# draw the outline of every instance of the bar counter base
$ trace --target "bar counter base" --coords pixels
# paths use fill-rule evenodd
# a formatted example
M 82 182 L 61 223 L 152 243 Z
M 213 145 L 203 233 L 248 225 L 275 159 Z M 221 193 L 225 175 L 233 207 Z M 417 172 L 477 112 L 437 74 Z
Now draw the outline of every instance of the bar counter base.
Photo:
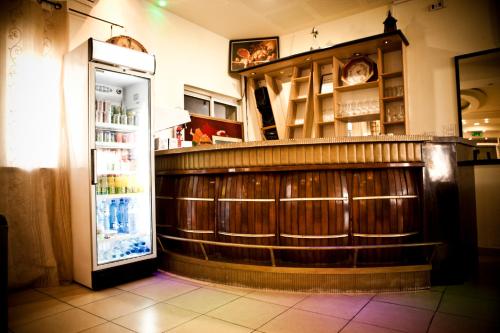
M 159 256 L 159 269 L 179 275 L 204 281 L 242 287 L 290 291 L 313 292 L 361 292 L 381 292 L 412 291 L 430 288 L 431 284 L 430 279 L 431 265 L 398 266 L 365 268 L 310 268 L 262 266 L 230 263 L 209 261 L 186 256 L 167 251 Z

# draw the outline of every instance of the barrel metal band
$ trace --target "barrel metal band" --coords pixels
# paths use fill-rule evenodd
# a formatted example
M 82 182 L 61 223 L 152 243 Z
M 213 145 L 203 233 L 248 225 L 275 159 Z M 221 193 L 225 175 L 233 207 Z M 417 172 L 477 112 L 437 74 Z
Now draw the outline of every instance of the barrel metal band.
M 367 200 L 386 199 L 402 199 L 417 198 L 417 195 L 389 195 L 387 196 L 367 196 L 353 197 L 353 200 Z
M 418 234 L 418 232 L 411 232 L 407 233 L 389 234 L 371 234 L 353 233 L 354 238 L 355 237 L 374 238 L 390 238 L 403 237 L 410 236 Z
M 178 197 L 175 199 L 179 200 L 188 201 L 202 201 L 213 202 L 214 200 L 214 198 L 207 198 L 189 197 Z
M 264 237 L 275 237 L 275 234 L 249 234 L 235 233 L 225 232 L 219 231 L 218 233 L 221 235 L 239 237 L 253 238 Z
M 176 228 L 180 231 L 188 233 L 203 234 L 212 234 L 215 233 L 211 230 L 198 230 L 194 229 L 192 230 L 188 229 Z
M 281 198 L 280 200 L 281 202 L 300 201 L 347 201 L 348 199 L 348 197 L 301 197 L 297 198 Z
M 219 198 L 218 201 L 223 202 L 275 202 L 275 199 L 270 199 L 260 198 L 262 199 L 257 198 L 253 199 L 254 198 Z
M 284 234 L 283 233 L 279 235 L 282 237 L 289 238 L 308 239 L 328 239 L 343 238 L 348 237 L 348 234 L 328 235 L 302 235 Z

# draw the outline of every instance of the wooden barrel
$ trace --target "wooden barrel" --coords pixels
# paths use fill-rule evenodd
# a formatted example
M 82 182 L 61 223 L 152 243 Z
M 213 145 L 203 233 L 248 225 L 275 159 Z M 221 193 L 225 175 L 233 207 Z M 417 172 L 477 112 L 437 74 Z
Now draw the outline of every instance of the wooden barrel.
M 221 176 L 217 207 L 217 237 L 219 241 L 243 244 L 276 245 L 276 229 L 277 225 L 276 208 L 276 200 L 277 178 L 274 174 L 254 173 L 244 173 L 240 174 L 229 174 Z M 222 248 L 221 252 L 222 256 L 232 260 L 250 262 L 270 262 L 270 254 L 268 250 L 236 248 Z
M 421 240 L 422 234 L 421 226 L 422 224 L 418 184 L 421 184 L 421 168 L 388 168 L 386 169 L 355 170 L 346 172 L 352 200 L 351 209 L 352 238 L 354 245 L 365 245 L 398 244 L 412 242 Z M 411 252 L 416 249 L 403 250 L 399 249 L 377 250 L 361 250 L 358 255 L 358 265 L 398 264 L 411 257 Z
M 306 171 L 284 173 L 281 177 L 279 204 L 279 225 L 280 235 L 279 239 L 280 245 L 305 246 L 323 246 L 348 245 L 349 222 L 348 213 L 348 191 L 344 172 L 338 170 L 329 171 Z M 349 252 L 345 251 L 287 251 L 280 252 L 280 258 L 288 264 L 305 263 L 310 266 L 345 264 L 349 259 Z
M 156 202 L 156 226 L 159 233 L 175 236 L 177 235 L 177 225 L 176 202 L 175 198 L 176 196 L 176 188 L 177 186 L 175 177 L 169 176 L 158 175 L 155 182 Z
M 210 240 L 215 241 L 215 205 L 216 183 L 216 177 L 209 175 L 191 175 L 187 176 L 180 176 L 177 180 L 176 207 L 177 225 L 177 233 L 180 237 L 194 239 Z M 192 244 L 182 243 L 183 254 L 189 255 L 193 255 L 204 258 L 204 254 L 199 244 Z M 210 246 L 204 246 L 208 255 L 211 255 L 215 249 Z

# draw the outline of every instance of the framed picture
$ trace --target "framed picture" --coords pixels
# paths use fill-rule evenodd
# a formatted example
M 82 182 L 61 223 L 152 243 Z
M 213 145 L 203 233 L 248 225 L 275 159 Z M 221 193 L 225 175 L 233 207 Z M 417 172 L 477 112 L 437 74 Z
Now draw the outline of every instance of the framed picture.
M 185 140 L 193 142 L 193 145 L 208 144 L 214 143 L 214 137 L 223 137 L 227 139 L 237 139 L 237 142 L 241 142 L 243 137 L 243 123 L 241 122 L 217 118 L 196 114 L 190 113 L 191 120 L 192 121 L 186 124 L 185 135 Z
M 326 93 L 333 92 L 333 75 L 331 72 L 330 74 L 326 74 L 321 76 L 321 82 L 320 89 L 320 93 Z
M 251 39 L 231 40 L 229 47 L 229 72 L 237 72 L 261 64 L 266 63 L 279 58 L 279 36 L 274 37 L 258 38 Z
M 242 139 L 238 138 L 229 137 L 219 136 L 213 135 L 212 138 L 213 144 L 220 144 L 229 143 L 242 142 Z

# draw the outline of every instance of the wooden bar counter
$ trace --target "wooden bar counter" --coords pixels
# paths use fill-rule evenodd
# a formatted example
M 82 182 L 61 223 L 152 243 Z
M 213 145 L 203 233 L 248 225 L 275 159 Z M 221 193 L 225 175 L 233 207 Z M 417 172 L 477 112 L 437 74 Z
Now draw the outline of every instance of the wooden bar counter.
M 164 253 L 160 265 L 169 270 L 203 279 L 233 284 L 293 290 L 403 290 L 423 288 L 430 285 L 431 261 L 442 242 L 452 248 L 461 244 L 449 230 L 461 230 L 458 215 L 456 221 L 440 221 L 447 210 L 453 211 L 449 196 L 445 206 L 436 206 L 435 201 L 453 192 L 458 203 L 461 184 L 468 184 L 470 180 L 461 181 L 457 176 L 460 159 L 468 159 L 470 146 L 460 140 L 415 136 L 376 136 L 362 137 L 286 140 L 202 146 L 156 152 L 156 218 L 160 245 Z M 311 280 L 310 284 L 275 282 L 290 279 L 288 274 Z M 440 182 L 456 184 L 443 192 L 439 186 Z M 286 274 L 280 278 L 267 276 L 264 272 L 271 274 Z M 249 271 L 256 272 L 260 277 L 248 277 Z M 311 278 L 319 272 L 321 277 Z M 339 281 L 338 273 L 345 280 Z M 322 280 L 329 276 L 330 282 Z

